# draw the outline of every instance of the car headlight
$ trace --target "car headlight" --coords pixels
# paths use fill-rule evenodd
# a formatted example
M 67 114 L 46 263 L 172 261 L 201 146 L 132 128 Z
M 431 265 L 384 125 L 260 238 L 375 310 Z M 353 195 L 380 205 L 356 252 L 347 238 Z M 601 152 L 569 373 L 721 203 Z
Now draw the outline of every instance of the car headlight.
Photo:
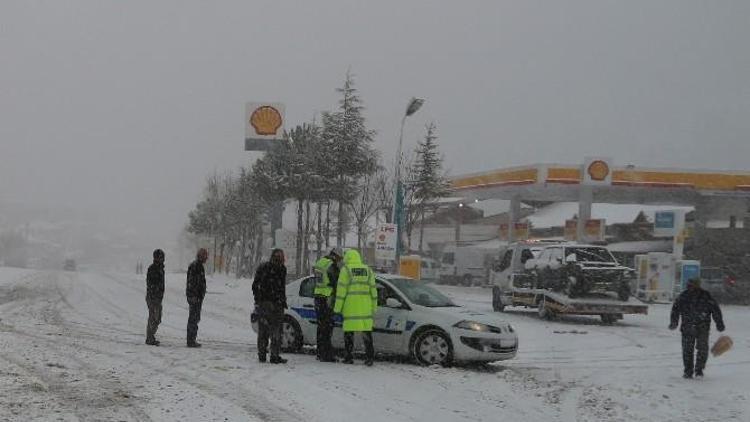
M 502 333 L 502 330 L 500 328 L 477 322 L 464 320 L 459 322 L 454 325 L 454 327 L 467 330 L 481 332 L 485 332 Z

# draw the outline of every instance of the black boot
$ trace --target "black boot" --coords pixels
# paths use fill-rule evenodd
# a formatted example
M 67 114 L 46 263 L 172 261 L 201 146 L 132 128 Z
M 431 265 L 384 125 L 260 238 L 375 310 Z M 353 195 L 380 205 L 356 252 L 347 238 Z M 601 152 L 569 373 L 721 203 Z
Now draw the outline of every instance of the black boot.
M 683 375 L 683 378 L 687 379 L 691 379 L 693 376 L 693 374 L 689 372 L 685 372 Z
M 259 353 L 258 356 L 259 362 L 264 363 L 266 362 L 267 358 L 265 353 Z
M 287 359 L 285 359 L 279 356 L 272 356 L 270 359 L 270 363 L 275 364 L 285 364 L 288 362 Z
M 187 343 L 187 347 L 190 348 L 198 348 L 202 347 L 202 344 L 201 344 L 196 341 L 190 341 Z
M 145 342 L 145 344 L 149 345 L 158 346 L 160 345 L 160 342 L 156 340 L 156 339 L 152 337 L 153 338 L 147 338 Z

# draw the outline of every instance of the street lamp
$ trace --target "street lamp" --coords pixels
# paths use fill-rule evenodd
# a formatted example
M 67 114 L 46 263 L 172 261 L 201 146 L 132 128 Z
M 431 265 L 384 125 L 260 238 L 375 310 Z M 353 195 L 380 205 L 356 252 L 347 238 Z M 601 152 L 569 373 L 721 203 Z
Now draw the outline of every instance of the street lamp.
M 424 99 L 412 97 L 409 101 L 401 122 L 398 150 L 396 162 L 395 177 L 395 187 L 394 210 L 393 209 L 394 221 L 397 226 L 397 238 L 395 263 L 396 269 L 398 269 L 401 253 L 402 255 L 402 237 L 404 222 L 404 199 L 403 184 L 401 178 L 403 139 L 403 134 L 406 118 L 416 113 L 424 103 Z

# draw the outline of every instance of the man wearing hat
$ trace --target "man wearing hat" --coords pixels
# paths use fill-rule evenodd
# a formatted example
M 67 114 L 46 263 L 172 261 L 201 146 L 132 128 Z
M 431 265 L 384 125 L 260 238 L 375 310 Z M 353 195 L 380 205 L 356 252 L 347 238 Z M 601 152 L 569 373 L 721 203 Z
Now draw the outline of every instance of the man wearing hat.
M 681 318 L 682 345 L 684 369 L 684 378 L 703 377 L 703 372 L 708 356 L 708 344 L 711 320 L 712 317 L 719 332 L 723 332 L 725 328 L 718 303 L 713 299 L 709 292 L 701 288 L 701 279 L 694 278 L 689 280 L 686 290 L 682 292 L 674 302 L 671 313 L 670 331 L 676 329 Z M 695 350 L 697 350 L 697 357 L 694 361 Z
M 336 362 L 332 345 L 331 340 L 333 328 L 333 299 L 335 298 L 336 284 L 339 276 L 340 268 L 340 263 L 342 259 L 340 248 L 334 248 L 328 255 L 321 258 L 314 264 L 314 270 L 316 275 L 317 281 L 314 291 L 315 301 L 315 307 L 317 318 L 317 359 L 324 362 Z

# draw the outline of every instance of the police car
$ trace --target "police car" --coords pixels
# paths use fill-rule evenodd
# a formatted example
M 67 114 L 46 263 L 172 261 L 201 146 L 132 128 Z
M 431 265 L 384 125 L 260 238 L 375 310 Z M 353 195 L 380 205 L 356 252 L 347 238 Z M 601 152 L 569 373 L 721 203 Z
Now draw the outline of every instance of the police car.
M 495 316 L 467 309 L 455 304 L 440 292 L 429 286 L 414 280 L 394 275 L 377 274 L 378 308 L 374 318 L 373 338 L 376 352 L 383 354 L 411 357 L 423 365 L 448 365 L 454 362 L 488 362 L 515 358 L 518 345 L 517 334 L 511 325 Z M 313 293 L 317 277 L 309 276 L 288 284 L 286 289 L 288 306 L 283 324 L 282 347 L 286 352 L 298 352 L 306 345 L 316 345 L 316 316 Z M 343 337 L 340 318 L 335 323 L 332 341 L 335 348 L 343 348 Z M 257 324 L 253 323 L 253 329 L 257 331 Z

